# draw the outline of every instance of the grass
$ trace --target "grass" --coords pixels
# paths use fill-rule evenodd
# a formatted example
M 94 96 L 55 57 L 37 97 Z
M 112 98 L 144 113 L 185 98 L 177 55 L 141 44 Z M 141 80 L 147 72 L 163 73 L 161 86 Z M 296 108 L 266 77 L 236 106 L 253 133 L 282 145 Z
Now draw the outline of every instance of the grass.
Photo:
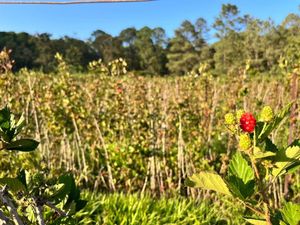
M 158 199 L 147 196 L 142 197 L 137 194 L 131 194 L 129 195 L 120 193 L 108 194 L 93 194 L 86 192 L 84 197 L 89 200 L 88 205 L 75 216 L 80 220 L 79 224 L 124 225 L 169 225 L 173 224 L 180 225 L 231 224 L 243 224 L 242 218 L 238 216 L 239 211 L 235 204 L 228 200 L 222 206 L 217 197 L 215 202 L 203 200 L 198 201 L 188 198 L 179 197 L 175 198 L 169 198 L 163 197 Z

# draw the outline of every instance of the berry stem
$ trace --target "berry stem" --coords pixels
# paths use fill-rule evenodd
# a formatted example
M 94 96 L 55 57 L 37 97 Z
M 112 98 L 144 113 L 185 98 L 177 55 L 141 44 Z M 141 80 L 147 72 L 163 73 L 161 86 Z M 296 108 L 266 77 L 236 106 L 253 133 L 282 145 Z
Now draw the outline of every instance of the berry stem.
M 255 173 L 257 180 L 260 181 L 260 179 L 259 172 L 257 168 L 255 159 L 252 157 L 251 153 L 249 154 L 251 162 L 251 163 Z M 254 133 L 253 138 L 254 136 L 253 141 L 253 150 L 255 149 L 256 145 L 256 132 L 254 128 Z

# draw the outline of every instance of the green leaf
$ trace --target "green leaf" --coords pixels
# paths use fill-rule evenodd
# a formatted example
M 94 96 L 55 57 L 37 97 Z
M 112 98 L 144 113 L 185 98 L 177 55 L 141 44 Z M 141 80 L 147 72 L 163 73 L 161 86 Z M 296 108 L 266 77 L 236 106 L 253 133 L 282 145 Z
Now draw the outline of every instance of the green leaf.
M 10 121 L 11 112 L 10 111 L 8 108 L 9 107 L 6 107 L 0 110 L 0 127 L 2 127 L 2 124 L 8 121 Z
M 266 138 L 264 144 L 264 151 L 278 152 L 278 149 L 276 145 L 268 138 Z
M 245 184 L 254 179 L 255 178 L 254 173 L 251 167 L 248 163 L 243 157 L 240 152 L 237 152 L 233 157 L 231 161 L 230 161 L 228 173 L 229 176 L 235 176 L 241 179 Z
M 292 225 L 298 225 L 300 222 L 300 204 L 296 204 L 289 202 L 287 202 L 284 206 L 281 212 L 283 219 L 287 224 Z
M 26 188 L 21 181 L 17 178 L 0 178 L 0 184 L 5 185 L 7 185 L 9 189 L 10 190 L 14 192 L 25 191 L 26 191 Z
M 199 174 L 195 174 L 190 177 L 186 182 L 186 185 L 192 187 L 201 188 L 211 190 L 228 195 L 232 196 L 232 195 L 229 190 L 227 185 L 221 177 L 217 174 L 209 172 L 200 172 Z
M 245 200 L 249 197 L 252 196 L 255 190 L 255 182 L 254 180 L 248 181 L 250 182 L 245 183 L 239 178 L 234 176 L 230 176 L 228 179 L 228 186 L 230 190 L 233 194 L 234 196 L 239 198 L 244 201 Z
M 256 225 L 268 225 L 268 224 L 265 220 L 261 219 L 248 218 L 244 218 L 245 220 L 251 224 Z
M 266 158 L 269 157 L 274 156 L 277 154 L 275 153 L 270 151 L 266 151 L 264 152 L 260 150 L 260 149 L 256 147 L 256 149 L 253 153 L 253 157 L 256 159 Z
M 250 196 L 254 193 L 255 184 L 254 177 L 255 179 L 254 173 L 252 169 L 248 164 L 248 163 L 242 156 L 240 152 L 237 152 L 233 157 L 231 161 L 230 161 L 228 173 L 228 184 L 231 192 L 237 197 L 238 197 L 243 200 Z
M 8 150 L 13 150 L 27 152 L 35 150 L 38 146 L 39 144 L 40 143 L 36 141 L 31 139 L 22 139 L 6 144 L 5 145 L 5 149 Z
M 59 177 L 59 179 L 58 183 L 63 185 L 57 190 L 49 197 L 49 200 L 55 202 L 53 203 L 57 204 L 68 196 L 71 191 L 73 187 L 73 181 L 71 176 L 67 175 L 63 175 Z
M 275 162 L 274 166 L 275 166 L 272 171 L 272 175 L 276 177 L 286 173 L 289 169 L 290 170 L 294 168 L 292 167 L 299 166 L 300 152 L 299 142 L 298 140 L 294 142 L 286 149 L 280 150 L 276 156 L 274 160 Z
M 24 170 L 20 170 L 17 177 L 20 182 L 22 182 L 22 183 L 27 189 L 26 175 L 26 171 Z
M 5 142 L 10 142 L 11 140 L 9 136 L 7 135 L 5 131 L 3 131 L 3 130 L 0 126 L 0 139 L 4 141 Z

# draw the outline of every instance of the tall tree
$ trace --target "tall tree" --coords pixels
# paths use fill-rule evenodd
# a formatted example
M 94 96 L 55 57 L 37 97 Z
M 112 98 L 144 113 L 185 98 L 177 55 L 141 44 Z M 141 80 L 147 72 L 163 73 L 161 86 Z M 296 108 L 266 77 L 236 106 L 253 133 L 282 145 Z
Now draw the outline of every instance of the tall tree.
M 230 4 L 223 4 L 221 12 L 219 16 L 217 17 L 213 26 L 216 31 L 216 37 L 220 40 L 213 45 L 216 50 L 216 54 L 214 55 L 215 63 L 215 67 L 217 72 L 222 74 L 228 72 L 230 68 L 234 70 L 241 66 L 242 61 L 244 53 L 242 47 L 243 39 L 239 31 L 241 31 L 245 26 L 245 21 L 247 21 L 248 16 L 240 17 L 239 15 L 239 11 L 237 6 Z
M 137 32 L 136 28 L 132 27 L 121 31 L 118 38 L 121 40 L 122 44 L 124 57 L 126 60 L 128 64 L 128 68 L 131 70 L 139 70 L 141 69 L 139 56 L 138 54 L 138 50 L 135 46 L 134 44 L 137 38 Z
M 166 38 L 165 31 L 161 28 L 150 29 L 149 27 L 143 27 L 142 29 L 138 30 L 134 45 L 137 50 L 140 61 L 140 68 L 144 71 L 153 74 L 163 74 L 166 72 L 165 63 L 166 59 L 164 47 L 165 39 Z
M 205 41 L 204 36 L 207 31 L 207 27 L 205 19 L 199 18 L 194 25 L 189 21 L 184 21 L 181 25 L 175 32 L 175 37 L 170 40 L 168 48 L 168 52 L 167 56 L 168 60 L 167 66 L 169 70 L 172 74 L 183 75 L 193 70 L 199 64 L 200 60 L 200 55 L 202 50 L 206 45 Z
M 96 31 L 92 33 L 91 45 L 98 55 L 105 63 L 109 62 L 117 58 L 122 57 L 123 53 L 122 52 L 122 42 L 118 37 L 114 37 L 101 30 Z

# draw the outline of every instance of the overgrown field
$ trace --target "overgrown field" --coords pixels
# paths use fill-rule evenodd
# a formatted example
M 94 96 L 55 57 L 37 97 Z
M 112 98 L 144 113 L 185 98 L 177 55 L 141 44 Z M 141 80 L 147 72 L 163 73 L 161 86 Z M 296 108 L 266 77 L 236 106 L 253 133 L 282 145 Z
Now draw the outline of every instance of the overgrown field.
M 29 127 L 27 135 L 41 141 L 39 150 L 32 155 L 1 152 L 1 175 L 5 174 L 9 171 L 17 171 L 21 166 L 30 169 L 41 169 L 47 174 L 54 176 L 65 171 L 73 171 L 80 186 L 91 191 L 114 191 L 126 193 L 139 193 L 158 197 L 178 194 L 199 200 L 177 199 L 166 199 L 154 200 L 149 197 L 139 199 L 138 195 L 86 195 L 91 200 L 86 208 L 78 217 L 84 218 L 82 224 L 88 224 L 92 221 L 104 224 L 214 224 L 223 219 L 233 224 L 241 224 L 235 216 L 240 207 L 234 207 L 229 198 L 227 204 L 221 204 L 217 195 L 213 195 L 208 191 L 187 188 L 183 183 L 187 177 L 201 170 L 224 171 L 228 163 L 228 156 L 236 150 L 236 140 L 229 135 L 224 125 L 223 117 L 228 112 L 238 108 L 257 113 L 264 104 L 272 106 L 275 112 L 290 101 L 289 79 L 285 77 L 253 77 L 238 76 L 227 78 L 221 77 L 146 77 L 131 75 L 116 77 L 102 76 L 94 74 L 44 74 L 23 70 L 17 74 L 5 76 L 1 81 L 0 104 L 4 106 L 8 101 L 14 112 L 23 112 Z M 273 135 L 273 139 L 280 140 L 278 144 L 287 143 L 288 131 L 287 120 Z M 283 180 L 279 179 L 272 188 L 279 196 L 283 194 Z M 299 176 L 293 176 L 293 193 L 299 193 Z M 227 212 L 220 210 L 220 204 L 222 208 L 230 208 Z M 298 121 L 295 130 L 300 130 Z

